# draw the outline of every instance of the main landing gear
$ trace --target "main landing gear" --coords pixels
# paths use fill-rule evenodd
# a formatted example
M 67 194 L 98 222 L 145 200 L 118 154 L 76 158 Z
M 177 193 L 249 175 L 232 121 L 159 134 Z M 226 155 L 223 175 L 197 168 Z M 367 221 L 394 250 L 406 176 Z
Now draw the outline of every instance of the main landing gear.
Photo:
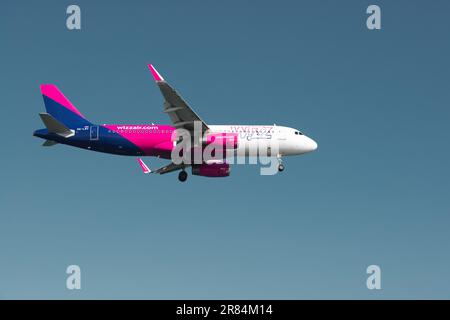
M 278 171 L 280 172 L 284 171 L 285 167 L 282 162 L 281 156 L 276 157 L 278 158 L 278 163 L 279 161 L 278 167 Z
M 185 182 L 187 179 L 188 175 L 186 171 L 184 170 L 183 170 L 179 172 L 178 178 L 180 182 Z

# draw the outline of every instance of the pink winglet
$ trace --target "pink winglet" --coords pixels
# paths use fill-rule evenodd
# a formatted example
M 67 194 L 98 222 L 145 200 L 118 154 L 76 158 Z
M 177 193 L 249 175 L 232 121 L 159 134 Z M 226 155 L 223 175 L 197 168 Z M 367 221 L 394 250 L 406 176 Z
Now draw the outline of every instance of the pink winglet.
M 137 159 L 144 173 L 147 174 L 151 172 L 151 171 L 143 161 L 141 158 L 139 158 Z
M 84 117 L 76 108 L 63 94 L 55 85 L 51 84 L 41 84 L 40 89 L 41 87 L 41 93 L 51 99 L 70 110 L 81 117 L 84 118 Z
M 153 66 L 152 64 L 148 64 L 148 66 L 156 82 L 164 81 L 164 79 Z

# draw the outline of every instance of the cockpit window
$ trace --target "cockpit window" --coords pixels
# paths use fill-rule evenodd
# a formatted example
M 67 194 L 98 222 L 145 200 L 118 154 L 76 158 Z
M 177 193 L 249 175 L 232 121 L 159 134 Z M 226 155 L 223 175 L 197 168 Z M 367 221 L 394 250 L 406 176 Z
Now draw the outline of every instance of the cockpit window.
M 298 135 L 303 135 L 303 133 L 299 131 L 295 131 L 295 134 Z

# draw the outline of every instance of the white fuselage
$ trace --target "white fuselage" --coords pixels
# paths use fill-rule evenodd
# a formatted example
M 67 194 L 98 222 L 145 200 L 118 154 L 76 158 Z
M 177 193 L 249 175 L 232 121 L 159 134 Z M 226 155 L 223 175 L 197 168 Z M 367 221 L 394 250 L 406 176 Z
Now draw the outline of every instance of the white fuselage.
M 272 125 L 210 125 L 211 132 L 233 133 L 238 135 L 238 144 L 237 155 L 254 156 L 261 156 L 261 150 L 266 149 L 269 156 L 277 156 L 277 157 L 302 154 L 311 152 L 317 149 L 317 143 L 312 139 L 303 134 L 297 129 L 282 126 Z

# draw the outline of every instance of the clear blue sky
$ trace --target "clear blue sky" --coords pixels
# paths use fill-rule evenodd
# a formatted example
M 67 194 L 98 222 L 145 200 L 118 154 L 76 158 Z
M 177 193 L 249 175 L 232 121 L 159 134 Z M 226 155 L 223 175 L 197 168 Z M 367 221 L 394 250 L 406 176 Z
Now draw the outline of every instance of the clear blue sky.
M 75 1 L 82 9 L 82 31 L 67 31 L 65 8 L 74 1 L 2 1 L 0 17 L 2 112 L 2 148 L 0 162 L 0 298 L 184 298 L 288 298 L 450 298 L 450 199 L 449 102 L 450 49 L 448 16 L 450 1 L 131 1 Z M 208 123 L 278 124 L 299 128 L 320 144 L 316 153 L 286 159 L 286 172 L 273 176 L 260 176 L 258 166 L 235 166 L 229 179 L 190 178 L 186 184 L 179 183 L 175 173 L 164 176 L 143 176 L 135 159 L 85 151 L 60 145 L 44 149 L 31 132 L 42 127 L 38 113 L 44 110 L 39 83 L 55 83 L 89 120 L 101 123 L 169 123 L 162 109 L 162 98 L 145 64 L 152 63 Z M 82 269 L 82 291 L 70 291 L 65 288 L 66 266 L 77 263 Z M 382 10 L 382 31 L 370 31 L 365 27 L 367 5 L 378 4 Z M 374 292 L 366 289 L 366 268 L 375 263 L 382 269 L 382 290 Z M 151 158 L 147 161 L 153 168 L 163 163 Z

